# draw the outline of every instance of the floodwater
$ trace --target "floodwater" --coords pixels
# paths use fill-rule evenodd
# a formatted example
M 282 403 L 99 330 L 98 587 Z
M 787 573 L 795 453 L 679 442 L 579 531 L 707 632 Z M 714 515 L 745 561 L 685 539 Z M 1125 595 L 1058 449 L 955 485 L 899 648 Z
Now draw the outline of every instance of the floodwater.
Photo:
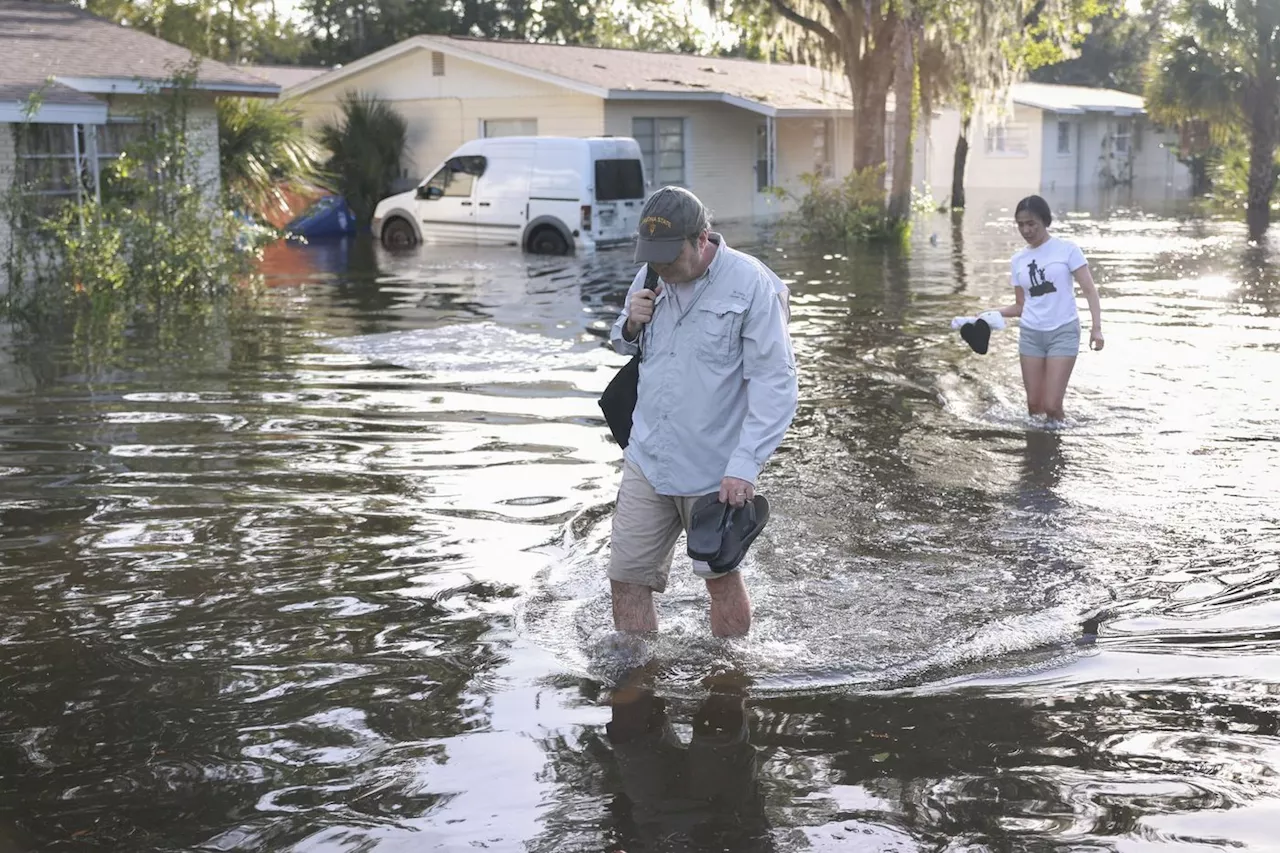
M 1107 349 L 1079 357 L 1061 429 L 1025 418 L 1013 330 L 994 333 L 991 354 L 975 356 L 949 328 L 949 319 L 1008 301 L 1008 258 L 1019 241 L 1008 210 L 923 220 L 908 253 L 811 251 L 746 226 L 726 230 L 731 244 L 760 253 L 790 284 L 802 400 L 795 423 L 760 484 L 774 515 L 745 565 L 757 617 L 749 639 L 721 643 L 708 634 L 704 593 L 679 555 L 643 687 L 611 634 L 604 570 L 619 461 L 594 399 L 622 360 L 601 345 L 633 271 L 625 250 L 565 261 L 491 250 L 429 249 L 392 257 L 363 243 L 276 251 L 265 262 L 271 288 L 261 311 L 220 315 L 182 335 L 130 337 L 108 358 L 69 343 L 6 339 L 0 383 L 0 851 L 728 851 L 1279 850 L 1280 815 L 1280 255 L 1246 243 L 1240 224 L 1126 212 L 1066 219 L 1056 231 L 1080 242 L 1102 287 Z

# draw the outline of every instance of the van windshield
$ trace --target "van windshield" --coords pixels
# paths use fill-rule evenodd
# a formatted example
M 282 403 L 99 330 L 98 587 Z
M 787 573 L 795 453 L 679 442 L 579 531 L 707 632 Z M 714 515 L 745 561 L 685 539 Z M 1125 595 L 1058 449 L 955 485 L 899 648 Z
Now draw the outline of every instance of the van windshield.
M 642 165 L 640 159 L 601 159 L 595 161 L 595 191 L 597 201 L 609 201 L 639 199 L 644 199 L 644 185 Z

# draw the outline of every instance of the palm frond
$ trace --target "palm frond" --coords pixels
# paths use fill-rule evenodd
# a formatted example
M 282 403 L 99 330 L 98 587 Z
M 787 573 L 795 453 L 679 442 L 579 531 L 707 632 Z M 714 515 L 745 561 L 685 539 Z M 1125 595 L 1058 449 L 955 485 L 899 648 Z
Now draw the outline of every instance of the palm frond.
M 319 129 L 319 142 L 331 154 L 325 169 L 332 177 L 334 188 L 343 195 L 359 221 L 366 222 L 370 219 L 377 202 L 388 194 L 393 184 L 400 176 L 401 160 L 407 141 L 407 122 L 392 106 L 372 95 L 360 92 L 350 92 L 343 96 L 340 104 L 341 120 L 324 122 Z

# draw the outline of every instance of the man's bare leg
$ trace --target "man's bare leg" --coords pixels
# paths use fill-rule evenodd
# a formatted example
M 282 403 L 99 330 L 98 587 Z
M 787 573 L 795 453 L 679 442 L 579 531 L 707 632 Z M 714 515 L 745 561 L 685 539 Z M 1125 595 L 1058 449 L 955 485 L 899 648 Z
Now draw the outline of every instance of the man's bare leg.
M 749 632 L 751 624 L 751 604 L 741 573 L 734 571 L 723 576 L 705 581 L 711 599 L 710 616 L 712 634 L 717 637 L 733 637 L 744 636 Z
M 636 634 L 656 632 L 658 627 L 656 611 L 653 600 L 653 590 L 648 586 L 611 580 L 611 595 L 615 629 L 620 632 Z

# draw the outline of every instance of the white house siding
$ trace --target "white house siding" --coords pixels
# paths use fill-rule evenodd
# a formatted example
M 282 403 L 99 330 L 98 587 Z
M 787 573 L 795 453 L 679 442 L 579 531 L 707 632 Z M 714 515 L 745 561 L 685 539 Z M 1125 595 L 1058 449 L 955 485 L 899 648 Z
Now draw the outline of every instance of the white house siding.
M 188 115 L 187 135 L 189 148 L 196 154 L 196 167 L 199 183 L 210 194 L 210 198 L 216 199 L 221 192 L 218 125 L 215 105 L 211 100 L 209 103 L 193 105 Z
M 338 116 L 340 100 L 348 92 L 363 92 L 387 101 L 404 116 L 408 126 L 405 177 L 416 180 L 427 176 L 462 142 L 479 137 L 484 119 L 537 119 L 537 134 L 580 137 L 602 134 L 605 125 L 603 99 L 450 56 L 444 56 L 444 75 L 435 76 L 431 51 L 415 49 L 355 75 L 308 92 L 295 102 L 309 129 Z
M 970 150 L 966 165 L 966 187 L 1000 189 L 1029 192 L 1040 186 L 1040 178 L 1043 126 L 1039 110 L 1018 105 L 1007 116 L 1007 122 L 1014 130 L 1012 136 L 1024 150 L 1019 152 L 986 152 L 987 126 L 1001 121 L 1000 117 L 990 112 L 977 116 L 971 125 Z
M 617 136 L 631 136 L 633 118 L 682 118 L 685 122 L 685 185 L 709 206 L 715 216 L 722 220 L 753 216 L 756 184 L 754 171 L 757 127 L 765 118 L 750 111 L 714 102 L 630 101 L 613 101 L 605 104 L 605 134 Z
M 792 192 L 802 192 L 801 175 L 814 172 L 817 165 L 815 161 L 815 141 L 818 123 L 823 119 L 811 118 L 778 119 L 775 123 L 777 161 L 774 170 L 774 180 L 776 185 Z M 836 148 L 834 126 L 830 135 L 832 148 Z
M 1041 179 L 1038 189 L 1053 193 L 1060 188 L 1070 188 L 1089 180 L 1089 174 L 1085 165 L 1085 153 L 1089 150 L 1085 131 L 1092 123 L 1087 115 L 1042 112 L 1043 130 L 1041 152 Z M 1067 153 L 1059 152 L 1059 121 L 1067 124 L 1069 137 Z
M 927 191 L 937 203 L 949 203 L 951 196 L 955 151 L 960 131 L 960 113 L 953 109 L 939 110 L 930 120 L 927 127 L 922 125 L 917 133 L 927 140 L 923 154 L 916 166 L 918 184 L 923 191 Z M 973 135 L 971 130 L 970 137 L 970 158 L 972 154 Z
M 828 118 L 807 116 L 796 118 L 781 118 L 776 121 L 776 140 L 778 161 L 775 167 L 775 183 L 790 191 L 799 191 L 802 187 L 799 176 L 814 171 L 816 166 L 814 143 L 816 126 L 820 121 L 830 124 L 828 159 L 831 169 L 830 177 L 841 178 L 851 172 L 853 160 L 853 118 L 845 116 Z

